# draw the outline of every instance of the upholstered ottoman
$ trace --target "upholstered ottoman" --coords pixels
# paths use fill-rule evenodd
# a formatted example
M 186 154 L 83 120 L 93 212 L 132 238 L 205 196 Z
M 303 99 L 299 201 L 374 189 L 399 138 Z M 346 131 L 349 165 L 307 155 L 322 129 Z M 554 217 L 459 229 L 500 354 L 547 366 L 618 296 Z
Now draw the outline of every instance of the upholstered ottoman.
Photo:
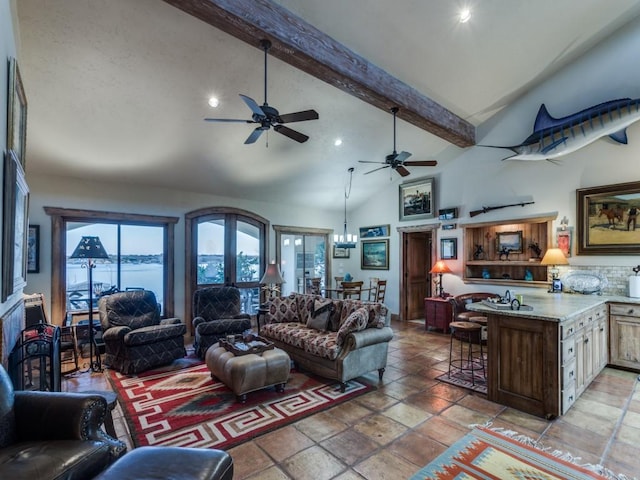
M 286 352 L 278 348 L 269 349 L 259 354 L 235 355 L 217 343 L 211 346 L 206 352 L 205 359 L 207 366 L 211 372 L 212 376 L 218 379 L 232 390 L 240 402 L 245 402 L 247 393 L 275 385 L 277 392 L 282 392 L 288 379 L 290 368 L 290 358 Z
M 233 462 L 231 456 L 222 450 L 179 447 L 159 447 L 148 446 L 134 449 L 119 459 L 100 474 L 95 480 L 203 480 L 233 480 Z

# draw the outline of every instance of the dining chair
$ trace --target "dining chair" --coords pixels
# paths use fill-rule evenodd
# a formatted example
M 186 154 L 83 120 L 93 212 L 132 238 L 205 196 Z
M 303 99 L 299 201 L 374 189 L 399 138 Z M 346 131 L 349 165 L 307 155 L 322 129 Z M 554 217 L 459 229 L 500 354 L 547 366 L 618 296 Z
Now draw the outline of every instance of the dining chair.
M 376 297 L 375 301 L 378 302 L 383 303 L 385 298 L 386 288 L 387 284 L 387 280 L 378 280 L 377 284 L 376 293 Z
M 354 281 L 348 282 L 343 280 L 341 284 L 342 286 L 342 295 L 344 299 L 354 299 L 361 300 L 362 288 L 364 281 Z
M 369 280 L 368 297 L 368 301 L 376 301 L 377 295 L 377 287 L 379 279 L 378 277 L 370 277 Z

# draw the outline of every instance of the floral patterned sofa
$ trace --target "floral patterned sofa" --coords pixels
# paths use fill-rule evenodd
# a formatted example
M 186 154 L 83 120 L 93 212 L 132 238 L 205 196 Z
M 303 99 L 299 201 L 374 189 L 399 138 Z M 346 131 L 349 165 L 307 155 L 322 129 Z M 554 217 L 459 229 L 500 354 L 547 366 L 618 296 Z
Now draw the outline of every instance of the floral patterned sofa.
M 393 337 L 388 310 L 384 304 L 354 300 L 333 300 L 314 295 L 298 294 L 294 293 L 287 297 L 274 298 L 269 303 L 269 310 L 264 324 L 260 326 L 260 335 L 270 340 L 278 347 L 286 351 L 297 365 L 315 374 L 340 381 L 343 393 L 346 388 L 347 381 L 377 369 L 381 381 L 387 362 L 388 343 Z

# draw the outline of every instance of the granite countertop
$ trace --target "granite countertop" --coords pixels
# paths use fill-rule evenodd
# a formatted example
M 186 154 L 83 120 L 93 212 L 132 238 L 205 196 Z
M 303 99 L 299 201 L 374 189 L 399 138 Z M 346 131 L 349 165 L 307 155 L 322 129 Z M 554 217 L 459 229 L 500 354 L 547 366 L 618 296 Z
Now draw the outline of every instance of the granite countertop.
M 534 310 L 498 310 L 478 302 L 469 304 L 465 307 L 469 310 L 487 313 L 495 313 L 508 316 L 522 317 L 559 322 L 569 320 L 597 306 L 612 302 L 640 304 L 640 298 L 634 298 L 622 296 L 587 295 L 566 293 L 547 293 L 545 294 L 528 294 L 524 296 L 524 304 L 530 306 Z

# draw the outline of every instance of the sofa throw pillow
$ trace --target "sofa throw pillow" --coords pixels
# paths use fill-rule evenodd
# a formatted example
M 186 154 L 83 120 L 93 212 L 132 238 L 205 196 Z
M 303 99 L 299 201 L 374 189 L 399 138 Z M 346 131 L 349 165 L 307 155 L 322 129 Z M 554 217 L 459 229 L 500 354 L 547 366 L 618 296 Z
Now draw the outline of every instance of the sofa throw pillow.
M 366 328 L 368 323 L 369 313 L 365 307 L 357 309 L 352 313 L 349 316 L 342 324 L 339 329 L 337 336 L 336 343 L 338 346 L 342 346 L 347 335 L 352 332 L 362 330 Z
M 326 331 L 328 326 L 330 316 L 333 310 L 333 302 L 330 300 L 315 299 L 313 305 L 313 309 L 309 318 L 306 324 L 307 328 L 312 328 L 321 331 Z

